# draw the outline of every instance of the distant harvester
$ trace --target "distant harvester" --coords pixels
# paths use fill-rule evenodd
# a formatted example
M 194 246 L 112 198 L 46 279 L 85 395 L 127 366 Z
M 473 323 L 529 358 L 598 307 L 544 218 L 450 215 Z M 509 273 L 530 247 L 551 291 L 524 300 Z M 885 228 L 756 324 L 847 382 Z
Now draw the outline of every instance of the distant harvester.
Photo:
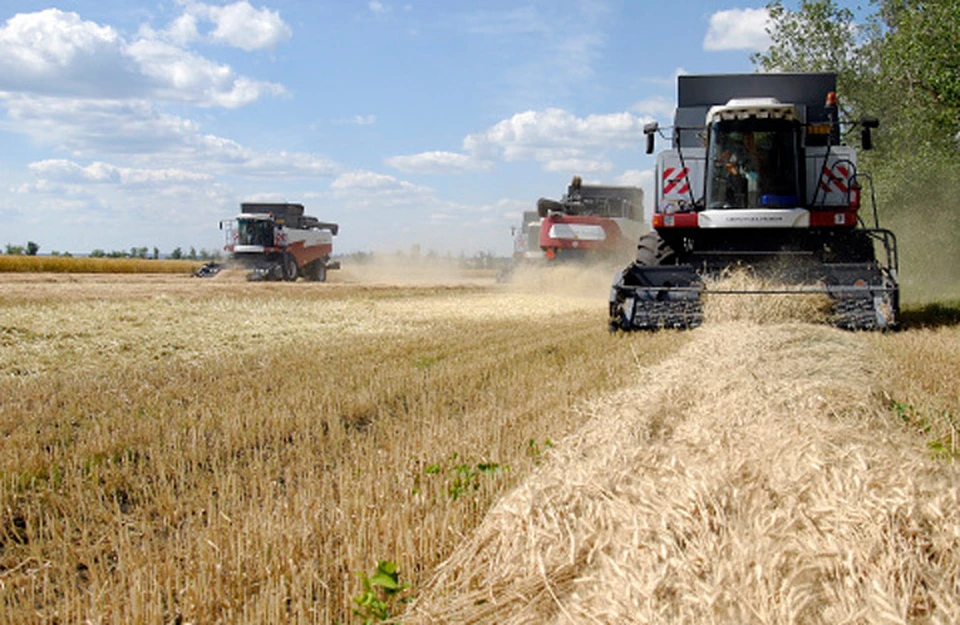
M 335 223 L 321 222 L 317 218 L 304 215 L 304 205 L 295 203 L 241 203 L 241 212 L 234 219 L 220 221 L 220 228 L 226 232 L 226 243 L 224 250 L 230 253 L 230 261 L 249 270 L 247 278 L 251 280 L 279 280 L 294 281 L 302 275 L 306 280 L 324 282 L 328 271 L 341 268 L 339 262 L 330 260 L 333 248 L 332 237 L 338 234 L 339 226 Z

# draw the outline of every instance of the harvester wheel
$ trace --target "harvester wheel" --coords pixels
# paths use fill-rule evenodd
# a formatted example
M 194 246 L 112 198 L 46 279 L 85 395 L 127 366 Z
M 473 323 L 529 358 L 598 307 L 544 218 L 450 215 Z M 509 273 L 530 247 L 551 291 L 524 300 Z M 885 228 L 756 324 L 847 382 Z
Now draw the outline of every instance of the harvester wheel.
M 675 264 L 675 253 L 656 231 L 652 231 L 641 236 L 638 242 L 636 260 L 637 265 L 644 266 L 654 266 Z
M 327 277 L 327 267 L 325 259 L 317 259 L 304 266 L 302 272 L 307 281 L 325 282 Z
M 283 278 L 287 281 L 295 281 L 298 276 L 298 268 L 296 260 L 294 256 L 290 254 L 285 254 L 283 258 Z

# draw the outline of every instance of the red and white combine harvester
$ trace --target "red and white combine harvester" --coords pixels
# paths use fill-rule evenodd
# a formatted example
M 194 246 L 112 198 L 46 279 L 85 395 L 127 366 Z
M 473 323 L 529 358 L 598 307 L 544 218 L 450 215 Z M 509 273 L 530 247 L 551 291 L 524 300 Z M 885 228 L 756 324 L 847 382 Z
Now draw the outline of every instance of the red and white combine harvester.
M 537 211 L 524 212 L 522 227 L 515 237 L 514 261 L 522 263 L 539 262 L 604 262 L 621 261 L 632 252 L 640 235 L 644 232 L 643 193 L 639 187 L 594 185 L 583 184 L 580 176 L 574 176 L 566 194 L 558 201 L 542 198 L 537 201 Z
M 574 176 L 566 194 L 558 201 L 542 198 L 537 201 L 538 214 L 541 219 L 539 233 L 539 246 L 547 260 L 604 261 L 617 259 L 634 248 L 635 243 L 644 230 L 643 195 L 642 188 L 627 186 L 584 185 L 579 176 Z
M 857 169 L 857 150 L 844 144 L 844 127 L 859 126 L 862 150 L 871 149 L 871 129 L 879 126 L 876 118 L 844 123 L 839 118 L 834 73 L 680 76 L 671 148 L 657 154 L 654 231 L 640 238 L 636 260 L 617 274 L 610 295 L 610 325 L 612 330 L 696 327 L 703 321 L 702 294 L 751 295 L 821 292 L 832 300 L 831 322 L 840 328 L 873 330 L 896 327 L 899 315 L 898 261 L 895 234 L 879 227 L 875 205 L 869 228 L 861 211 L 861 183 L 869 178 Z M 709 289 L 707 283 L 737 266 L 762 278 L 762 283 L 784 285 L 749 291 Z M 646 126 L 647 152 L 652 154 L 657 123 Z
M 322 282 L 326 280 L 328 270 L 340 269 L 339 261 L 331 261 L 332 239 L 338 232 L 338 224 L 322 222 L 313 217 L 305 216 L 303 204 L 283 203 L 242 203 L 240 214 L 233 219 L 221 221 L 220 226 L 226 233 L 225 251 L 230 252 L 230 262 L 250 271 L 246 277 L 250 280 L 280 280 L 295 281 L 300 275 L 308 280 Z

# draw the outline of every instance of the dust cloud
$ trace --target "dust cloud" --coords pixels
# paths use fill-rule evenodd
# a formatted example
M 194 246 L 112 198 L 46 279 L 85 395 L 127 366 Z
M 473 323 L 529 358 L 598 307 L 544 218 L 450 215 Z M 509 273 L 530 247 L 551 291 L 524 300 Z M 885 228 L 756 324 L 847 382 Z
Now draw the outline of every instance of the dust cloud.
M 594 299 L 604 302 L 608 301 L 611 286 L 616 272 L 623 267 L 604 264 L 594 264 L 564 263 L 549 264 L 545 262 L 519 265 L 512 271 L 509 279 L 506 283 L 506 288 L 517 292 L 536 293 Z
M 492 282 L 496 271 L 471 270 L 462 268 L 450 260 L 421 258 L 417 259 L 393 255 L 376 254 L 368 261 L 361 263 L 351 263 L 344 260 L 340 270 L 329 272 L 328 279 L 332 282 L 372 284 L 415 285 L 457 284 L 486 280 Z
M 897 197 L 882 200 L 879 207 L 881 226 L 893 230 L 899 243 L 901 299 L 906 305 L 960 300 L 960 164 L 931 165 L 924 173 L 924 179 L 910 181 Z M 864 218 L 872 225 L 872 218 L 864 214 Z

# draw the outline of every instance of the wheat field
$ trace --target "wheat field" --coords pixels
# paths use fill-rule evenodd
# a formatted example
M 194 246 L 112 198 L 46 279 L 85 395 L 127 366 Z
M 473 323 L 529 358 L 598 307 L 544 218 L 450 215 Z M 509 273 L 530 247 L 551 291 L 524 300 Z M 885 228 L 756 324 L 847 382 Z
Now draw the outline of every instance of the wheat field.
M 165 259 L 90 257 L 7 255 L 0 255 L 0 272 L 14 273 L 19 272 L 60 274 L 64 273 L 75 274 L 191 274 L 201 267 L 206 261 Z
M 236 277 L 0 274 L 0 623 L 358 623 L 371 618 L 354 600 L 380 560 L 396 563 L 410 603 L 391 603 L 389 615 L 405 622 L 955 622 L 960 616 L 957 569 L 958 491 L 956 420 L 960 411 L 960 329 L 951 325 L 887 335 L 851 334 L 801 321 L 805 313 L 769 315 L 716 308 L 697 331 L 609 335 L 606 330 L 607 274 L 524 274 L 507 287 L 486 278 L 343 271 L 326 284 L 250 284 Z

